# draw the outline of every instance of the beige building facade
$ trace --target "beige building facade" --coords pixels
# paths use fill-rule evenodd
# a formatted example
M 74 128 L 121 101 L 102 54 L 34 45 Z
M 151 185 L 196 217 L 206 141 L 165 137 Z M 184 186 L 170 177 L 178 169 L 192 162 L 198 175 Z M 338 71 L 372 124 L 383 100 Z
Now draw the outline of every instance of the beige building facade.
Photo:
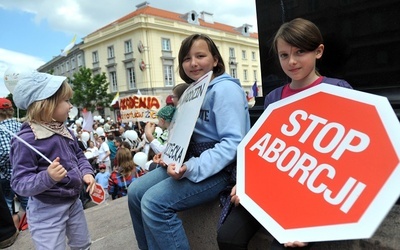
M 83 38 L 83 43 L 78 46 L 83 55 L 84 66 L 91 69 L 94 74 L 106 73 L 110 84 L 109 93 L 119 93 L 120 97 L 140 93 L 144 95 L 158 95 L 164 100 L 172 91 L 173 86 L 182 82 L 178 73 L 178 53 L 182 40 L 191 34 L 200 33 L 208 35 L 217 45 L 224 60 L 227 73 L 240 80 L 245 91 L 249 91 L 256 80 L 261 87 L 261 75 L 258 40 L 258 34 L 251 31 L 251 25 L 244 24 L 240 27 L 235 27 L 215 22 L 213 14 L 203 11 L 199 13 L 192 10 L 184 14 L 176 13 L 155 8 L 145 2 L 136 6 L 136 10 L 125 16 L 91 33 Z M 67 75 L 68 71 L 60 71 L 61 66 L 72 60 L 68 56 L 64 58 L 58 58 L 51 65 L 55 74 Z M 43 70 L 49 71 L 49 69 L 43 68 Z

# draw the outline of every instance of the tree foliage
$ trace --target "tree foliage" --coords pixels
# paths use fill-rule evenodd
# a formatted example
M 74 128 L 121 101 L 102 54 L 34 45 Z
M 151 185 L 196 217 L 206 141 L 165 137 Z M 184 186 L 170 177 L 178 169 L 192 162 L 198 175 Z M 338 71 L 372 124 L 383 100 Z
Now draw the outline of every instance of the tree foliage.
M 113 95 L 107 93 L 109 86 L 105 73 L 99 74 L 93 76 L 91 69 L 85 68 L 80 68 L 79 72 L 78 72 L 73 75 L 74 79 L 70 81 L 74 90 L 74 94 L 71 101 L 74 106 L 81 109 L 85 108 L 89 111 L 93 111 L 96 109 L 101 108 L 108 107 L 112 101 Z

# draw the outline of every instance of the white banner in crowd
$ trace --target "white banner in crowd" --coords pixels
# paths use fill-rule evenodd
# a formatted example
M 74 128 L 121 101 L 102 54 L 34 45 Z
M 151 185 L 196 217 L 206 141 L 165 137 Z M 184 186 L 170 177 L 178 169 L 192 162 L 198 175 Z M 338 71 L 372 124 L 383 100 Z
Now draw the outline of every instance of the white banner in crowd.
M 182 166 L 193 131 L 205 96 L 213 72 L 211 71 L 195 82 L 191 84 L 182 95 L 179 101 L 179 104 L 173 118 L 169 128 L 169 136 L 168 143 L 161 159 L 167 164 L 174 163 L 176 164 L 176 172 L 178 173 L 181 166 Z

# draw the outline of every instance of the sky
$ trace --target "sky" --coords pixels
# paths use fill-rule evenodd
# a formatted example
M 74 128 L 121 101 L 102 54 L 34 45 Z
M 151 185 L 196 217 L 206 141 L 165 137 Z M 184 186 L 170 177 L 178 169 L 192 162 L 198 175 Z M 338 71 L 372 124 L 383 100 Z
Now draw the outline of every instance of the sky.
M 136 10 L 136 5 L 143 3 L 145 1 L 129 0 L 56 0 L 0 0 L 0 22 L 2 29 L 0 36 L 0 97 L 6 97 L 9 93 L 4 83 L 4 72 L 10 67 L 24 67 L 37 68 L 49 61 L 54 57 L 60 55 L 62 51 L 72 40 L 75 35 L 77 36 L 76 43 L 81 42 L 84 37 L 94 31 Z M 257 32 L 255 1 L 231 0 L 192 0 L 188 1 L 176 0 L 148 0 L 150 6 L 183 14 L 193 10 L 199 13 L 203 11 L 213 14 L 214 21 L 237 27 L 247 24 L 252 25 L 251 32 Z

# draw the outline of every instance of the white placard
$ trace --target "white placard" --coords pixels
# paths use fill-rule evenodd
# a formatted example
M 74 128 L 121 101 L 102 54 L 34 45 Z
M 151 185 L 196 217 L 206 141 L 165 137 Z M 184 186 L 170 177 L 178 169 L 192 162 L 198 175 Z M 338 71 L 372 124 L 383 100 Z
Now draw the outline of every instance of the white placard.
M 163 152 L 162 159 L 166 164 L 175 163 L 176 165 L 176 172 L 178 173 L 183 163 L 194 128 L 210 81 L 213 73 L 214 72 L 210 71 L 194 83 L 191 84 L 185 91 L 179 100 L 179 104 L 169 127 L 169 139 L 165 151 Z

